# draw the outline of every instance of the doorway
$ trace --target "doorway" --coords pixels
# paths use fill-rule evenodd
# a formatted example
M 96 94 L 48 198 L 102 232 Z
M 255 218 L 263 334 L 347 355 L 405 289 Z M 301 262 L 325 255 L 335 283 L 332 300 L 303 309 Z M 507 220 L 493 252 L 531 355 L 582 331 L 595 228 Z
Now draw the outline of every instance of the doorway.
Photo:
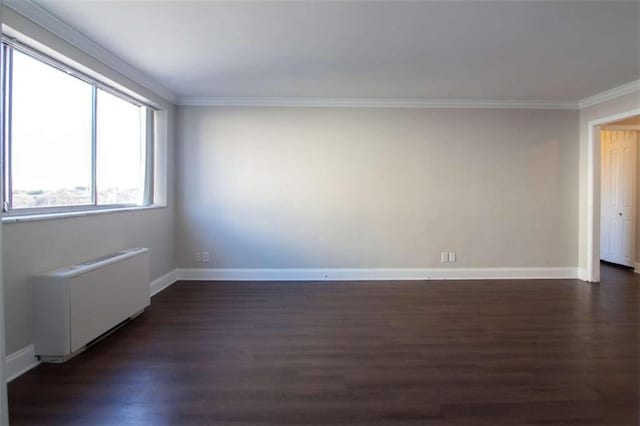
M 639 198 L 638 193 L 638 175 L 639 153 L 638 144 L 640 140 L 640 116 L 636 116 L 600 126 L 601 174 L 600 221 L 600 259 L 610 263 L 631 268 L 635 268 L 640 240 L 638 233 L 638 215 L 637 202 Z
M 587 126 L 586 152 L 587 160 L 586 179 L 582 181 L 584 183 L 586 203 L 585 233 L 581 235 L 581 241 L 580 246 L 584 251 L 586 263 L 579 273 L 580 279 L 589 282 L 599 282 L 600 278 L 601 246 L 600 242 L 601 236 L 601 187 L 601 127 L 608 125 L 617 125 L 621 126 L 620 121 L 640 117 L 640 108 L 636 107 L 625 112 L 599 118 L 588 121 Z

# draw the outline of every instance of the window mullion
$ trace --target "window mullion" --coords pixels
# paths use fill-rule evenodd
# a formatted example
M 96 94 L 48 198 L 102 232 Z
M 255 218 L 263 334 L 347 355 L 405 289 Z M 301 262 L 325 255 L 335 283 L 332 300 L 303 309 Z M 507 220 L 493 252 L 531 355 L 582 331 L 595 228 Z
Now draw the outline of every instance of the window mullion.
M 92 87 L 92 106 L 91 145 L 91 168 L 91 179 L 92 185 L 91 189 L 92 193 L 92 204 L 97 206 L 98 202 L 97 191 L 97 88 L 94 84 Z
M 144 134 L 145 140 L 145 151 L 144 168 L 145 172 L 143 205 L 149 205 L 153 204 L 154 196 L 154 176 L 155 172 L 154 168 L 155 160 L 154 162 L 155 126 L 155 113 L 149 108 L 143 108 L 146 116 L 144 121 L 145 125 L 145 130 Z

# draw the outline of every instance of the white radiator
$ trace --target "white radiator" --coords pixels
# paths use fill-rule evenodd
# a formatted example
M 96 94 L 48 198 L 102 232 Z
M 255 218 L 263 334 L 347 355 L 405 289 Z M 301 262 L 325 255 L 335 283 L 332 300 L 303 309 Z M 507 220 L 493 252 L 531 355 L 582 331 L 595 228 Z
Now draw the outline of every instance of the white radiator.
M 150 305 L 149 257 L 147 248 L 136 248 L 122 251 L 90 261 L 49 272 L 35 277 L 33 281 L 34 337 L 35 354 L 44 362 L 63 362 L 85 349 L 87 344 L 124 321 L 137 315 Z

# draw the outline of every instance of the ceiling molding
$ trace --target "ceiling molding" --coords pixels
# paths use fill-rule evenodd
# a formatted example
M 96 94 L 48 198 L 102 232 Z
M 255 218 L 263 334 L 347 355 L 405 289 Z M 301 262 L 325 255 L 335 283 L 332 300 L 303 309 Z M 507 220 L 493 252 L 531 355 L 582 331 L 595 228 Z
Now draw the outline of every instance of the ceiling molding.
M 583 99 L 578 102 L 579 108 L 582 109 L 586 108 L 608 101 L 618 98 L 622 96 L 636 92 L 640 92 L 640 80 L 636 80 L 609 90 L 604 91 L 592 96 Z
M 365 98 L 323 98 L 301 97 L 180 97 L 177 104 L 181 106 L 232 106 L 245 107 L 249 106 L 272 107 L 331 107 L 354 108 L 437 108 L 480 109 L 539 109 L 574 110 L 578 109 L 578 104 L 574 102 L 542 101 L 496 100 L 443 99 L 387 99 Z
M 4 4 L 16 12 L 67 42 L 139 84 L 170 102 L 176 103 L 177 97 L 174 93 L 150 77 L 124 61 L 83 34 L 68 25 L 30 0 L 4 0 Z

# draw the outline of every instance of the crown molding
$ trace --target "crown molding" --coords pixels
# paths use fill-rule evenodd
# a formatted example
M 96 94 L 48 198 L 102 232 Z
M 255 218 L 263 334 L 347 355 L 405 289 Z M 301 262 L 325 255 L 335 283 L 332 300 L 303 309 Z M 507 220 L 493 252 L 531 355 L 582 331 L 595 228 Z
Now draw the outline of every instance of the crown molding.
M 328 98 L 294 97 L 180 97 L 177 104 L 181 106 L 238 106 L 283 107 L 331 107 L 354 108 L 446 108 L 501 109 L 549 109 L 572 110 L 578 109 L 578 104 L 574 102 L 540 101 L 506 100 L 441 99 L 392 99 L 370 98 Z
M 4 5 L 67 42 L 139 84 L 159 96 L 172 103 L 176 103 L 177 97 L 174 93 L 120 58 L 56 17 L 30 0 L 4 0 Z
M 640 92 L 640 80 L 636 80 L 609 90 L 604 91 L 592 96 L 583 99 L 578 102 L 579 108 L 582 109 L 586 108 L 608 101 L 618 98 L 622 96 L 636 92 Z

